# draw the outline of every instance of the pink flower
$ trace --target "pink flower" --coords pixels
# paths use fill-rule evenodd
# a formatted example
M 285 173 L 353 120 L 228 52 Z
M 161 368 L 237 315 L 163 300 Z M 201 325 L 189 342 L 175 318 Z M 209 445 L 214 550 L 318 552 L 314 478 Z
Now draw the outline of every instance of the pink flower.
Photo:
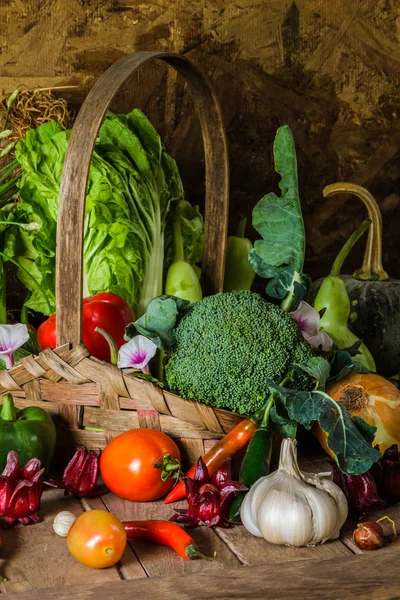
M 158 347 L 150 340 L 144 336 L 140 335 L 137 335 L 127 343 L 120 347 L 118 354 L 118 362 L 117 364 L 119 368 L 133 368 L 140 369 L 144 372 L 148 372 L 148 362 L 155 356 Z
M 14 363 L 14 354 L 16 350 L 20 348 L 23 344 L 29 340 L 29 333 L 26 325 L 22 324 L 16 324 L 12 325 L 0 324 L 0 356 L 4 361 L 7 369 L 10 369 Z
M 325 351 L 331 350 L 333 343 L 332 339 L 327 333 L 320 330 L 320 315 L 318 311 L 307 303 L 302 300 L 295 311 L 289 313 L 292 318 L 296 321 L 305 339 L 307 340 L 311 347 Z

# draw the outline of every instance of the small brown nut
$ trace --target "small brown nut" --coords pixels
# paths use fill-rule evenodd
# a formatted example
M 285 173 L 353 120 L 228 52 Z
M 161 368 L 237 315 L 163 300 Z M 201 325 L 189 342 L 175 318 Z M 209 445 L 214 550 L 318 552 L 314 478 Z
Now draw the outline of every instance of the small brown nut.
M 353 533 L 353 539 L 356 544 L 360 549 L 367 550 L 372 550 L 377 549 L 383 546 L 384 542 L 384 533 L 382 528 L 380 524 L 372 521 L 366 521 L 368 522 L 359 523 Z

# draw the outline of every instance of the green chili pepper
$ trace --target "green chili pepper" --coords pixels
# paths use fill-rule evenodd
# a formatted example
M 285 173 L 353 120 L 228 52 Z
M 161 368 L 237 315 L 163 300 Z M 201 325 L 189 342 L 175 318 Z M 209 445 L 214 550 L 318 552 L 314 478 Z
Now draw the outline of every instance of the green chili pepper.
M 249 488 L 259 479 L 269 473 L 273 437 L 273 433 L 268 426 L 269 415 L 273 402 L 273 396 L 271 396 L 266 406 L 262 420 L 259 429 L 253 434 L 242 462 L 239 477 L 239 482 Z M 240 512 L 241 506 L 247 491 L 241 491 L 237 495 L 232 502 L 229 514 L 229 520 L 235 522 L 240 522 Z
M 174 296 L 193 302 L 199 302 L 202 298 L 202 291 L 199 279 L 194 268 L 185 260 L 182 234 L 181 229 L 181 219 L 180 212 L 185 203 L 181 200 L 177 206 L 174 219 L 173 228 L 174 260 L 172 264 L 168 269 L 165 286 L 165 293 Z
M 350 348 L 361 341 L 350 331 L 347 325 L 351 310 L 350 300 L 346 288 L 344 281 L 340 278 L 340 271 L 343 263 L 354 245 L 371 224 L 371 220 L 367 219 L 361 225 L 350 237 L 342 248 L 334 262 L 330 275 L 324 279 L 319 290 L 314 302 L 314 307 L 320 312 L 324 311 L 320 321 L 320 329 L 328 333 L 332 338 L 338 349 L 343 349 Z M 358 348 L 358 352 L 354 359 L 371 371 L 376 371 L 374 359 L 366 346 L 362 343 Z
M 13 450 L 17 452 L 20 460 L 21 467 L 32 458 L 39 458 L 44 468 L 49 469 L 54 451 L 56 440 L 56 430 L 53 422 L 49 414 L 43 409 L 33 406 L 21 410 L 17 410 L 14 405 L 12 396 L 9 394 L 3 395 L 3 402 L 0 413 L 0 474 L 6 465 L 8 451 Z
M 244 237 L 244 232 L 246 227 L 247 219 L 243 217 L 240 222 L 235 236 L 229 236 L 227 241 L 225 270 L 224 287 L 224 292 L 234 291 L 250 290 L 255 276 L 255 272 L 250 265 L 248 258 L 249 252 L 252 250 L 253 246 L 250 240 Z

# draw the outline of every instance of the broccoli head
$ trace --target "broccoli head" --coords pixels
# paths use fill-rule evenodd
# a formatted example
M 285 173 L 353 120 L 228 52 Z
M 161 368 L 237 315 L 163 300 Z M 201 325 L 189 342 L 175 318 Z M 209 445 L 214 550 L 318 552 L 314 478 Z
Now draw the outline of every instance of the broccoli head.
M 226 408 L 239 413 L 250 413 L 262 407 L 269 395 L 268 382 L 272 381 L 278 384 L 289 375 L 293 378 L 286 386 L 298 389 L 312 389 L 313 381 L 304 371 L 294 366 L 294 363 L 306 364 L 313 352 L 292 317 L 278 307 L 262 299 L 258 294 L 248 291 L 215 294 L 188 306 L 174 332 L 175 342 L 170 351 L 165 370 L 165 376 L 169 389 L 186 398 L 192 398 L 219 408 Z

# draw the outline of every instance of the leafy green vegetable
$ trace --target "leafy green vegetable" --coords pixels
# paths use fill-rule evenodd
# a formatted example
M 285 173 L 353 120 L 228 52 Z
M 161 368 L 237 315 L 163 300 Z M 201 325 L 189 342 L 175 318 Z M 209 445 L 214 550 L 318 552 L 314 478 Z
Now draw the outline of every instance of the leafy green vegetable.
M 159 136 L 140 109 L 125 115 L 108 114 L 100 130 L 90 168 L 87 191 L 84 233 L 84 296 L 106 290 L 118 294 L 134 307 L 138 316 L 142 315 L 150 301 L 162 293 L 164 266 L 164 258 L 171 260 L 169 211 L 172 204 L 183 198 L 183 189 L 175 161 L 166 153 Z M 33 130 L 17 144 L 16 155 L 22 169 L 20 194 L 24 202 L 18 204 L 18 214 L 29 222 L 35 221 L 40 224 L 40 231 L 19 231 L 9 238 L 6 252 L 28 271 L 46 291 L 51 303 L 55 306 L 55 242 L 59 189 L 65 154 L 70 132 L 63 131 L 56 123 L 48 122 Z M 203 229 L 202 219 L 198 210 L 187 203 L 185 210 L 184 250 L 186 261 L 201 259 Z M 31 293 L 26 303 L 28 307 L 48 315 L 49 310 L 37 288 L 27 274 L 20 270 L 19 277 Z
M 203 253 L 203 219 L 198 206 L 192 206 L 188 201 L 182 200 L 179 203 L 179 211 L 180 227 L 184 250 L 184 259 L 194 266 L 201 261 Z M 174 258 L 173 233 L 173 226 L 175 215 L 175 211 L 170 211 L 167 221 L 165 232 L 165 245 L 164 272 L 166 272 L 172 263 Z
M 266 289 L 267 293 L 274 298 L 283 299 L 282 309 L 286 311 L 294 310 L 306 293 L 311 279 L 302 273 L 305 250 L 305 234 L 298 189 L 297 164 L 294 140 L 288 124 L 278 128 L 274 144 L 274 150 L 275 170 L 282 176 L 279 186 L 282 193 L 281 198 L 272 192 L 263 197 L 253 210 L 253 226 L 264 239 L 256 241 L 249 255 L 249 261 L 254 270 L 262 277 L 270 279 Z
M 3 250 L 7 247 L 8 241 L 15 233 L 18 229 L 28 231 L 35 231 L 40 229 L 40 224 L 35 222 L 27 223 L 16 221 L 16 210 L 17 204 L 13 203 L 9 203 L 4 205 L 0 212 L 0 298 L 0 323 L 7 323 L 7 309 L 6 302 L 7 280 L 8 263 L 11 259 Z
M 126 328 L 125 339 L 128 341 L 138 334 L 143 335 L 152 341 L 160 349 L 166 349 L 173 345 L 175 341 L 173 331 L 176 325 L 179 314 L 189 303 L 180 298 L 169 296 L 160 296 L 151 301 L 148 306 L 147 311 L 136 322 L 131 324 Z
M 272 391 L 278 391 L 290 418 L 301 424 L 307 429 L 311 429 L 314 422 L 318 421 L 322 430 L 328 433 L 327 442 L 328 446 L 335 456 L 339 468 L 346 473 L 361 474 L 368 470 L 380 457 L 380 452 L 371 446 L 376 428 L 369 425 L 360 418 L 351 418 L 348 412 L 341 404 L 336 402 L 321 390 L 310 391 L 298 391 L 280 387 L 271 383 L 270 387 Z
M 310 375 L 316 382 L 316 389 L 324 390 L 326 382 L 330 374 L 331 366 L 327 359 L 321 356 L 312 356 L 305 365 L 296 363 L 296 366 L 304 371 Z
M 337 350 L 334 354 L 333 359 L 331 363 L 331 367 L 329 377 L 329 382 L 332 382 L 341 379 L 347 375 L 355 370 L 355 365 L 353 360 L 350 354 L 345 350 Z
M 294 439 L 296 437 L 297 429 L 297 422 L 289 418 L 287 411 L 283 403 L 279 401 L 279 398 L 276 394 L 275 398 L 275 402 L 270 411 L 270 416 L 269 427 L 275 432 L 279 435 L 284 438 L 289 437 Z

